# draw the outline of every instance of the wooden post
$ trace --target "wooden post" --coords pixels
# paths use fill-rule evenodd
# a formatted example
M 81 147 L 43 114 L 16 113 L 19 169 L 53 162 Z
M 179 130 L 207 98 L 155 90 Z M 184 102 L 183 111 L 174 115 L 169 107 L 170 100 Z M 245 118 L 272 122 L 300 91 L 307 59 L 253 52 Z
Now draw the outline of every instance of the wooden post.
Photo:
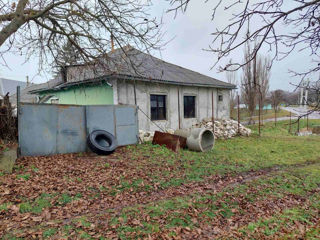
M 309 129 L 309 116 L 308 118 L 309 114 L 308 113 L 307 118 L 307 132 Z
M 289 114 L 290 118 L 289 129 L 289 133 L 291 133 L 291 126 L 292 122 L 291 124 L 292 113 L 290 111 L 290 116 Z
M 180 117 L 181 119 L 180 112 L 180 96 L 179 85 L 178 88 L 178 93 L 177 91 L 178 95 L 178 124 L 180 130 L 181 128 L 181 121 Z
M 136 82 L 134 79 L 134 87 L 133 85 L 134 89 L 134 99 L 135 105 L 137 105 L 137 101 L 136 92 Z
M 277 110 L 275 105 L 275 128 L 277 125 Z
M 213 133 L 214 133 L 215 128 L 214 125 L 215 127 L 214 120 L 214 97 L 213 88 L 212 90 L 212 123 Z
M 261 136 L 261 98 L 259 98 L 259 136 Z
M 238 102 L 238 134 L 240 134 L 240 98 L 238 94 L 237 98 Z
M 298 127 L 297 132 L 300 133 L 300 118 L 298 118 Z

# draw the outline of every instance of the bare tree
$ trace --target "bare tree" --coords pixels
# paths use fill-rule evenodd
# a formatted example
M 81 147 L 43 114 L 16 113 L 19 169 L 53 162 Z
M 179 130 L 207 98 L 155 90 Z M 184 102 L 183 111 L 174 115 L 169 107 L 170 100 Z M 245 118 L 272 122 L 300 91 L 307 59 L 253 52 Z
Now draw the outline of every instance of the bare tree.
M 293 0 L 289 1 L 279 0 L 260 0 L 252 1 L 248 0 L 240 1 L 236 0 L 232 1 L 226 1 L 218 0 L 214 7 L 212 20 L 215 21 L 217 11 L 228 12 L 232 14 L 232 18 L 220 29 L 216 29 L 212 34 L 214 38 L 209 50 L 217 54 L 218 58 L 216 64 L 220 63 L 220 60 L 228 57 L 236 50 L 243 47 L 249 42 L 256 43 L 255 47 L 251 49 L 244 61 L 233 63 L 223 64 L 219 66 L 220 71 L 239 69 L 245 66 L 256 59 L 258 53 L 262 48 L 267 49 L 273 54 L 270 61 L 281 60 L 297 50 L 302 51 L 307 51 L 313 59 L 313 64 L 308 66 L 303 72 L 292 72 L 294 76 L 299 76 L 303 79 L 310 74 L 320 70 L 320 61 L 319 57 L 320 51 L 320 23 L 319 19 L 320 9 L 320 0 Z M 171 0 L 172 7 L 171 11 L 186 11 L 187 7 L 191 0 Z M 247 30 L 250 29 L 250 34 L 246 35 Z M 320 110 L 320 108 L 316 108 L 313 110 Z M 319 83 L 315 85 L 319 86 Z
M 24 54 L 28 57 L 32 55 L 40 56 L 41 61 L 57 61 L 57 57 L 62 47 L 68 44 L 70 48 L 76 49 L 80 62 L 91 62 L 102 56 L 109 57 L 105 54 L 112 49 L 112 39 L 119 49 L 130 44 L 141 50 L 148 50 L 154 48 L 158 48 L 161 37 L 159 25 L 156 19 L 150 18 L 146 12 L 151 0 L 140 1 L 124 0 L 32 0 L 0 0 L 0 45 L 1 49 L 0 56 L 1 58 L 6 51 L 14 51 Z
M 230 93 L 230 115 L 233 116 L 233 115 L 237 101 L 237 98 L 236 91 L 234 88 Z M 235 71 L 227 71 L 226 74 L 226 76 L 228 83 L 235 85 L 238 85 L 237 72 Z
M 256 106 L 257 85 L 255 81 L 255 62 L 247 62 L 249 63 L 244 66 L 243 67 L 243 75 L 241 81 L 241 93 L 242 97 L 248 108 L 249 116 L 248 124 L 250 124 L 254 123 L 253 117 Z M 245 59 L 249 57 L 250 49 L 251 47 L 249 43 L 246 46 L 244 53 L 244 57 Z
M 274 90 L 276 91 L 272 91 L 270 95 L 272 107 L 274 108 L 274 110 L 275 116 L 274 114 L 275 120 L 274 122 L 276 127 L 277 123 L 277 113 L 279 109 L 279 107 L 281 103 L 283 100 L 283 91 L 281 90 Z
M 271 91 L 270 96 L 272 106 L 274 109 L 276 113 L 279 109 L 279 107 L 281 103 L 283 100 L 283 91 L 281 90 L 273 90 L 275 91 Z
M 258 56 L 257 65 L 257 80 L 258 96 L 256 96 L 260 98 L 260 101 L 258 101 L 260 104 L 260 108 L 263 109 L 269 89 L 270 72 L 271 68 L 270 60 L 268 57 Z

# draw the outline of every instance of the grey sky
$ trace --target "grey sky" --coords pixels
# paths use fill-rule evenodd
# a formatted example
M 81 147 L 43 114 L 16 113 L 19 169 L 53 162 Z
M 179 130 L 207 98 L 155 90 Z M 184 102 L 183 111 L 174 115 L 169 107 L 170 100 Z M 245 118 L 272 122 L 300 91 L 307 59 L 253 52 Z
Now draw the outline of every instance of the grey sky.
M 218 26 L 225 24 L 228 20 L 230 16 L 223 11 L 218 12 L 215 22 L 210 21 L 213 7 L 216 1 L 212 1 L 205 4 L 201 1 L 191 1 L 191 4 L 185 14 L 180 14 L 174 19 L 173 14 L 165 14 L 163 19 L 164 23 L 163 29 L 166 33 L 166 41 L 174 37 L 174 39 L 165 46 L 161 54 L 155 53 L 154 55 L 159 56 L 164 60 L 216 78 L 225 81 L 225 73 L 218 73 L 216 69 L 210 70 L 216 60 L 214 53 L 203 51 L 212 41 L 210 34 Z M 33 82 L 38 83 L 48 81 L 52 76 L 50 72 L 50 66 L 45 66 L 45 69 L 40 71 L 40 76 L 38 63 L 36 58 L 31 59 L 25 63 L 24 56 L 12 54 L 6 54 L 5 59 L 10 69 L 1 66 L 0 71 L 0 76 L 17 80 L 25 81 L 27 74 Z M 306 53 L 297 53 L 297 52 L 280 62 L 275 62 L 272 69 L 270 88 L 272 90 L 280 88 L 287 90 L 291 90 L 295 88 L 289 82 L 297 83 L 298 79 L 292 78 L 287 69 L 301 70 L 305 70 L 310 63 L 310 56 Z M 157 0 L 152 8 L 151 15 L 161 16 L 169 6 L 167 2 Z M 240 49 L 231 56 L 235 59 L 241 59 L 243 55 L 243 49 Z M 237 75 L 240 79 L 241 70 Z

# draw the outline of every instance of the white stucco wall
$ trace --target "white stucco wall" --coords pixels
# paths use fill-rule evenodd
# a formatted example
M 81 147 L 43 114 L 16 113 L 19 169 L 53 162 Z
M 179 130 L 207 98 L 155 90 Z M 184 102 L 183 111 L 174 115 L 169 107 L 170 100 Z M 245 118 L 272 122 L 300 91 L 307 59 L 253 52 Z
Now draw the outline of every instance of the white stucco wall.
M 136 92 L 137 104 L 142 111 L 150 117 L 151 117 L 150 97 L 151 94 L 157 94 L 166 95 L 166 103 L 167 109 L 166 116 L 167 120 L 152 121 L 164 129 L 170 128 L 175 130 L 179 128 L 178 107 L 178 89 L 179 87 L 180 111 L 180 128 L 186 128 L 190 127 L 195 123 L 207 118 L 212 118 L 212 90 L 214 97 L 214 117 L 220 119 L 225 119 L 230 117 L 230 90 L 226 90 L 211 88 L 184 86 L 179 86 L 168 84 L 159 84 L 136 81 Z M 113 96 L 117 96 L 117 104 L 135 104 L 134 95 L 134 86 L 133 81 L 117 80 L 117 83 L 112 84 L 115 92 Z M 188 119 L 184 118 L 183 101 L 183 97 L 186 95 L 196 96 L 196 118 Z M 138 111 L 139 129 L 150 131 L 159 130 L 157 126 L 140 111 Z M 218 94 L 223 94 L 223 102 L 218 101 Z

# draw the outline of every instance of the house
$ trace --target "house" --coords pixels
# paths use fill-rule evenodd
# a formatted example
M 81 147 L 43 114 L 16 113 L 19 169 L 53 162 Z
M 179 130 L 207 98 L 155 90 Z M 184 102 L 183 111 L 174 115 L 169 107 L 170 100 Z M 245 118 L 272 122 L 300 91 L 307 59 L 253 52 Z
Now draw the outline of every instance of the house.
M 43 88 L 31 92 L 38 95 L 42 98 L 49 96 L 48 103 L 71 104 L 77 104 L 81 105 L 92 104 L 125 104 L 136 105 L 140 108 L 138 109 L 139 129 L 152 131 L 160 129 L 157 127 L 176 129 L 189 127 L 205 118 L 211 118 L 213 114 L 216 119 L 226 119 L 230 117 L 230 90 L 235 89 L 235 85 L 230 84 L 164 61 L 130 47 L 127 47 L 123 50 L 117 49 L 98 63 L 67 66 L 61 71 L 60 80 L 55 86 Z
M 0 97 L 1 99 L 8 94 L 10 96 L 16 93 L 17 86 L 20 86 L 21 89 L 23 89 L 27 86 L 27 82 L 18 81 L 9 79 L 1 78 L 0 79 Z

